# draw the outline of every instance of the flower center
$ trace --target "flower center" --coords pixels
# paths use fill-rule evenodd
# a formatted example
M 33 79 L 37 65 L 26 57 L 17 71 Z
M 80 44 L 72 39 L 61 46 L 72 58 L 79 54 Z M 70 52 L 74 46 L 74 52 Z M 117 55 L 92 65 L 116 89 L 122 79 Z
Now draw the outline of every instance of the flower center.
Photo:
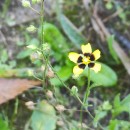
M 82 61 L 84 65 L 85 64 L 89 64 L 90 62 L 89 57 L 83 57 Z

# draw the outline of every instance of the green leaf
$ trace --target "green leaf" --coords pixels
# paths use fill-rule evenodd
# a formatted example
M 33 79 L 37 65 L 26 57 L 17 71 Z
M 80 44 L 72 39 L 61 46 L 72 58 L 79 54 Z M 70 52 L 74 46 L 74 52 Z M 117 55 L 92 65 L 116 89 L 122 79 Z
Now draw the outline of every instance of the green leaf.
M 96 73 L 92 70 L 90 68 L 90 80 L 97 84 L 99 84 L 105 87 L 109 87 L 114 86 L 117 82 L 117 76 L 115 72 L 113 71 L 115 70 L 113 70 L 108 66 L 102 63 L 100 63 L 101 65 L 101 70 L 97 73 Z M 89 75 L 88 74 L 87 70 L 88 68 L 84 71 L 83 75 L 85 76 Z
M 118 120 L 114 119 L 116 120 L 111 120 L 109 126 L 108 125 L 108 130 L 129 130 L 130 128 L 130 123 L 127 121 L 122 120 Z
M 96 113 L 93 123 L 95 128 L 96 127 L 97 127 L 98 122 L 102 119 L 107 115 L 107 112 L 105 111 L 98 111 L 100 110 L 96 111 Z
M 50 46 L 52 50 L 50 51 L 50 55 L 53 56 L 56 61 L 61 61 L 59 62 L 63 61 L 62 59 L 66 58 L 67 53 L 69 49 L 69 47 L 66 41 L 66 40 L 58 28 L 52 24 L 48 23 L 46 23 L 42 26 L 44 26 L 44 42 L 48 43 Z M 39 30 L 39 37 L 41 34 L 41 27 Z
M 1 62 L 4 63 L 8 60 L 8 54 L 6 50 L 2 50 L 1 58 Z
M 119 125 L 117 120 L 112 120 L 110 121 L 109 130 L 119 130 Z
M 80 45 L 87 42 L 86 38 L 80 33 L 78 31 L 75 26 L 70 22 L 72 21 L 69 21 L 69 20 L 66 16 L 61 14 L 60 16 L 59 14 L 59 20 L 62 27 L 64 31 L 70 40 L 74 43 L 77 48 L 80 48 Z
M 54 51 L 59 52 L 63 54 L 65 52 L 69 49 L 65 39 L 64 37 L 57 27 L 52 24 L 48 23 L 46 23 L 42 26 L 44 26 L 44 41 L 48 43 L 48 45 L 49 43 L 51 47 Z M 41 33 L 41 29 L 40 27 L 40 31 Z
M 102 105 L 102 109 L 106 111 L 113 109 L 112 108 L 112 106 L 109 101 L 105 101 Z
M 35 109 L 31 117 L 31 126 L 33 130 L 55 130 L 56 126 L 57 117 L 56 116 L 55 110 L 52 105 L 48 104 L 46 101 L 43 101 L 39 102 L 36 111 Z
M 30 57 L 30 53 L 31 55 L 33 51 L 29 49 L 26 49 L 24 50 L 19 53 L 18 52 L 17 59 L 23 59 L 28 57 L 29 55 Z
M 111 36 L 107 38 L 107 41 L 110 52 L 112 56 L 117 63 L 119 63 L 119 59 L 113 47 L 114 35 L 111 35 Z
M 39 46 L 39 42 L 38 39 L 34 38 L 28 41 L 30 42 L 27 42 L 27 45 L 33 45 L 37 47 Z
M 130 94 L 124 98 L 120 103 L 119 99 L 120 101 L 120 97 L 117 95 L 115 100 L 114 101 L 114 108 L 112 112 L 113 116 L 114 117 L 118 115 L 123 112 L 128 112 L 130 115 L 130 108 L 129 110 L 130 106 Z M 117 107 L 115 107 L 116 104 Z
M 17 77 L 22 78 L 28 78 L 26 77 L 30 78 L 34 78 L 33 73 L 34 72 L 38 71 L 36 72 L 38 72 L 38 76 L 39 78 L 43 77 L 39 75 L 42 75 L 41 71 L 40 71 L 35 68 L 26 68 L 12 69 L 9 68 L 5 69 L 1 68 L 1 65 L 0 67 L 0 78 L 6 78 L 15 77 L 19 78 Z
M 130 94 L 126 96 L 121 102 L 121 106 L 123 106 L 125 111 L 129 113 L 130 113 L 130 108 L 129 110 L 130 106 Z
M 64 82 L 68 80 L 72 74 L 72 68 L 69 66 L 64 66 L 58 70 L 57 73 L 61 80 Z M 57 77 L 49 80 L 52 82 L 50 83 L 57 86 L 61 86 L 62 84 Z
M 111 8 L 112 10 L 113 6 L 112 2 L 107 2 L 106 7 L 109 11 Z
M 1 116 L 0 117 L 0 130 L 9 130 L 8 123 L 8 122 L 3 120 Z
M 114 106 L 115 108 L 119 108 L 120 104 L 120 94 L 117 94 L 115 98 L 114 99 Z

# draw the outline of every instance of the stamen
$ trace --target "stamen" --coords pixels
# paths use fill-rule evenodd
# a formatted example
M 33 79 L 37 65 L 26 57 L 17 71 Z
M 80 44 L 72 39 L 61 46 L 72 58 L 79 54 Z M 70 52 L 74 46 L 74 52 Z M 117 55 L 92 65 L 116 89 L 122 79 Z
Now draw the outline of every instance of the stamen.
M 83 62 L 85 64 L 91 63 L 90 62 L 89 57 L 83 57 L 82 63 Z

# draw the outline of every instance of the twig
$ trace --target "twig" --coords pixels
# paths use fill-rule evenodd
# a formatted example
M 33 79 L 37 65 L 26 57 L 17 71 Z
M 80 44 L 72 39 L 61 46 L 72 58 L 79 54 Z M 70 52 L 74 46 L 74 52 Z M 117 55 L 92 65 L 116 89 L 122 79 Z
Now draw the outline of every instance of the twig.
M 123 10 L 124 9 L 119 9 L 121 10 L 118 10 L 114 13 L 111 15 L 110 15 L 104 19 L 103 20 L 104 23 L 108 21 L 108 20 L 113 18 L 119 15 Z

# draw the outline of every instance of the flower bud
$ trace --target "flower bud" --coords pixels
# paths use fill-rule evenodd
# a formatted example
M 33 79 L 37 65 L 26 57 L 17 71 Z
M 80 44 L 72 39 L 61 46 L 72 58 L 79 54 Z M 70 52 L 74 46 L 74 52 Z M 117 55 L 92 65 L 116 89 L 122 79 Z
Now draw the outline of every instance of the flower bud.
M 26 105 L 28 109 L 33 110 L 35 109 L 35 103 L 31 101 L 29 101 L 24 104 Z
M 50 78 L 54 78 L 55 74 L 54 73 L 51 69 L 48 69 L 47 76 Z
M 36 31 L 36 27 L 32 25 L 29 26 L 29 28 L 28 26 L 26 30 L 29 32 L 33 32 L 32 33 Z
M 41 67 L 41 71 L 44 71 L 45 69 L 45 65 L 42 65 Z
M 41 3 L 41 0 L 37 0 L 37 3 Z
M 65 123 L 61 120 L 58 120 L 57 123 L 58 126 L 63 126 L 64 124 Z
M 66 108 L 62 105 L 58 105 L 55 107 L 59 112 L 63 112 L 65 109 Z
M 36 4 L 37 2 L 37 0 L 32 0 L 32 4 Z
M 78 123 L 78 127 L 80 128 L 84 128 L 84 129 L 88 128 L 86 124 L 84 123 L 80 124 L 82 123 Z
M 72 78 L 74 79 L 78 79 L 79 77 L 79 75 L 73 75 Z
M 47 55 L 50 51 L 50 49 L 51 49 L 49 44 L 48 43 L 44 43 L 46 44 L 43 44 L 43 50 Z
M 37 60 L 37 59 L 41 59 L 38 57 L 40 57 L 38 53 L 35 52 L 31 54 L 30 57 L 31 61 L 33 62 Z
M 102 106 L 103 110 L 111 110 L 112 109 L 112 105 L 108 102 L 110 101 L 105 101 Z
M 71 91 L 73 95 L 77 95 L 78 93 L 78 88 L 75 86 L 74 85 L 71 89 Z
M 31 5 L 29 1 L 27 0 L 22 0 L 22 6 L 25 7 L 30 7 Z
M 34 74 L 33 70 L 29 69 L 27 72 L 28 76 L 33 76 Z
M 51 99 L 53 98 L 53 95 L 52 91 L 48 90 L 46 94 L 48 98 L 52 98 Z
M 34 50 L 38 48 L 34 45 L 29 45 L 28 44 L 27 48 Z

